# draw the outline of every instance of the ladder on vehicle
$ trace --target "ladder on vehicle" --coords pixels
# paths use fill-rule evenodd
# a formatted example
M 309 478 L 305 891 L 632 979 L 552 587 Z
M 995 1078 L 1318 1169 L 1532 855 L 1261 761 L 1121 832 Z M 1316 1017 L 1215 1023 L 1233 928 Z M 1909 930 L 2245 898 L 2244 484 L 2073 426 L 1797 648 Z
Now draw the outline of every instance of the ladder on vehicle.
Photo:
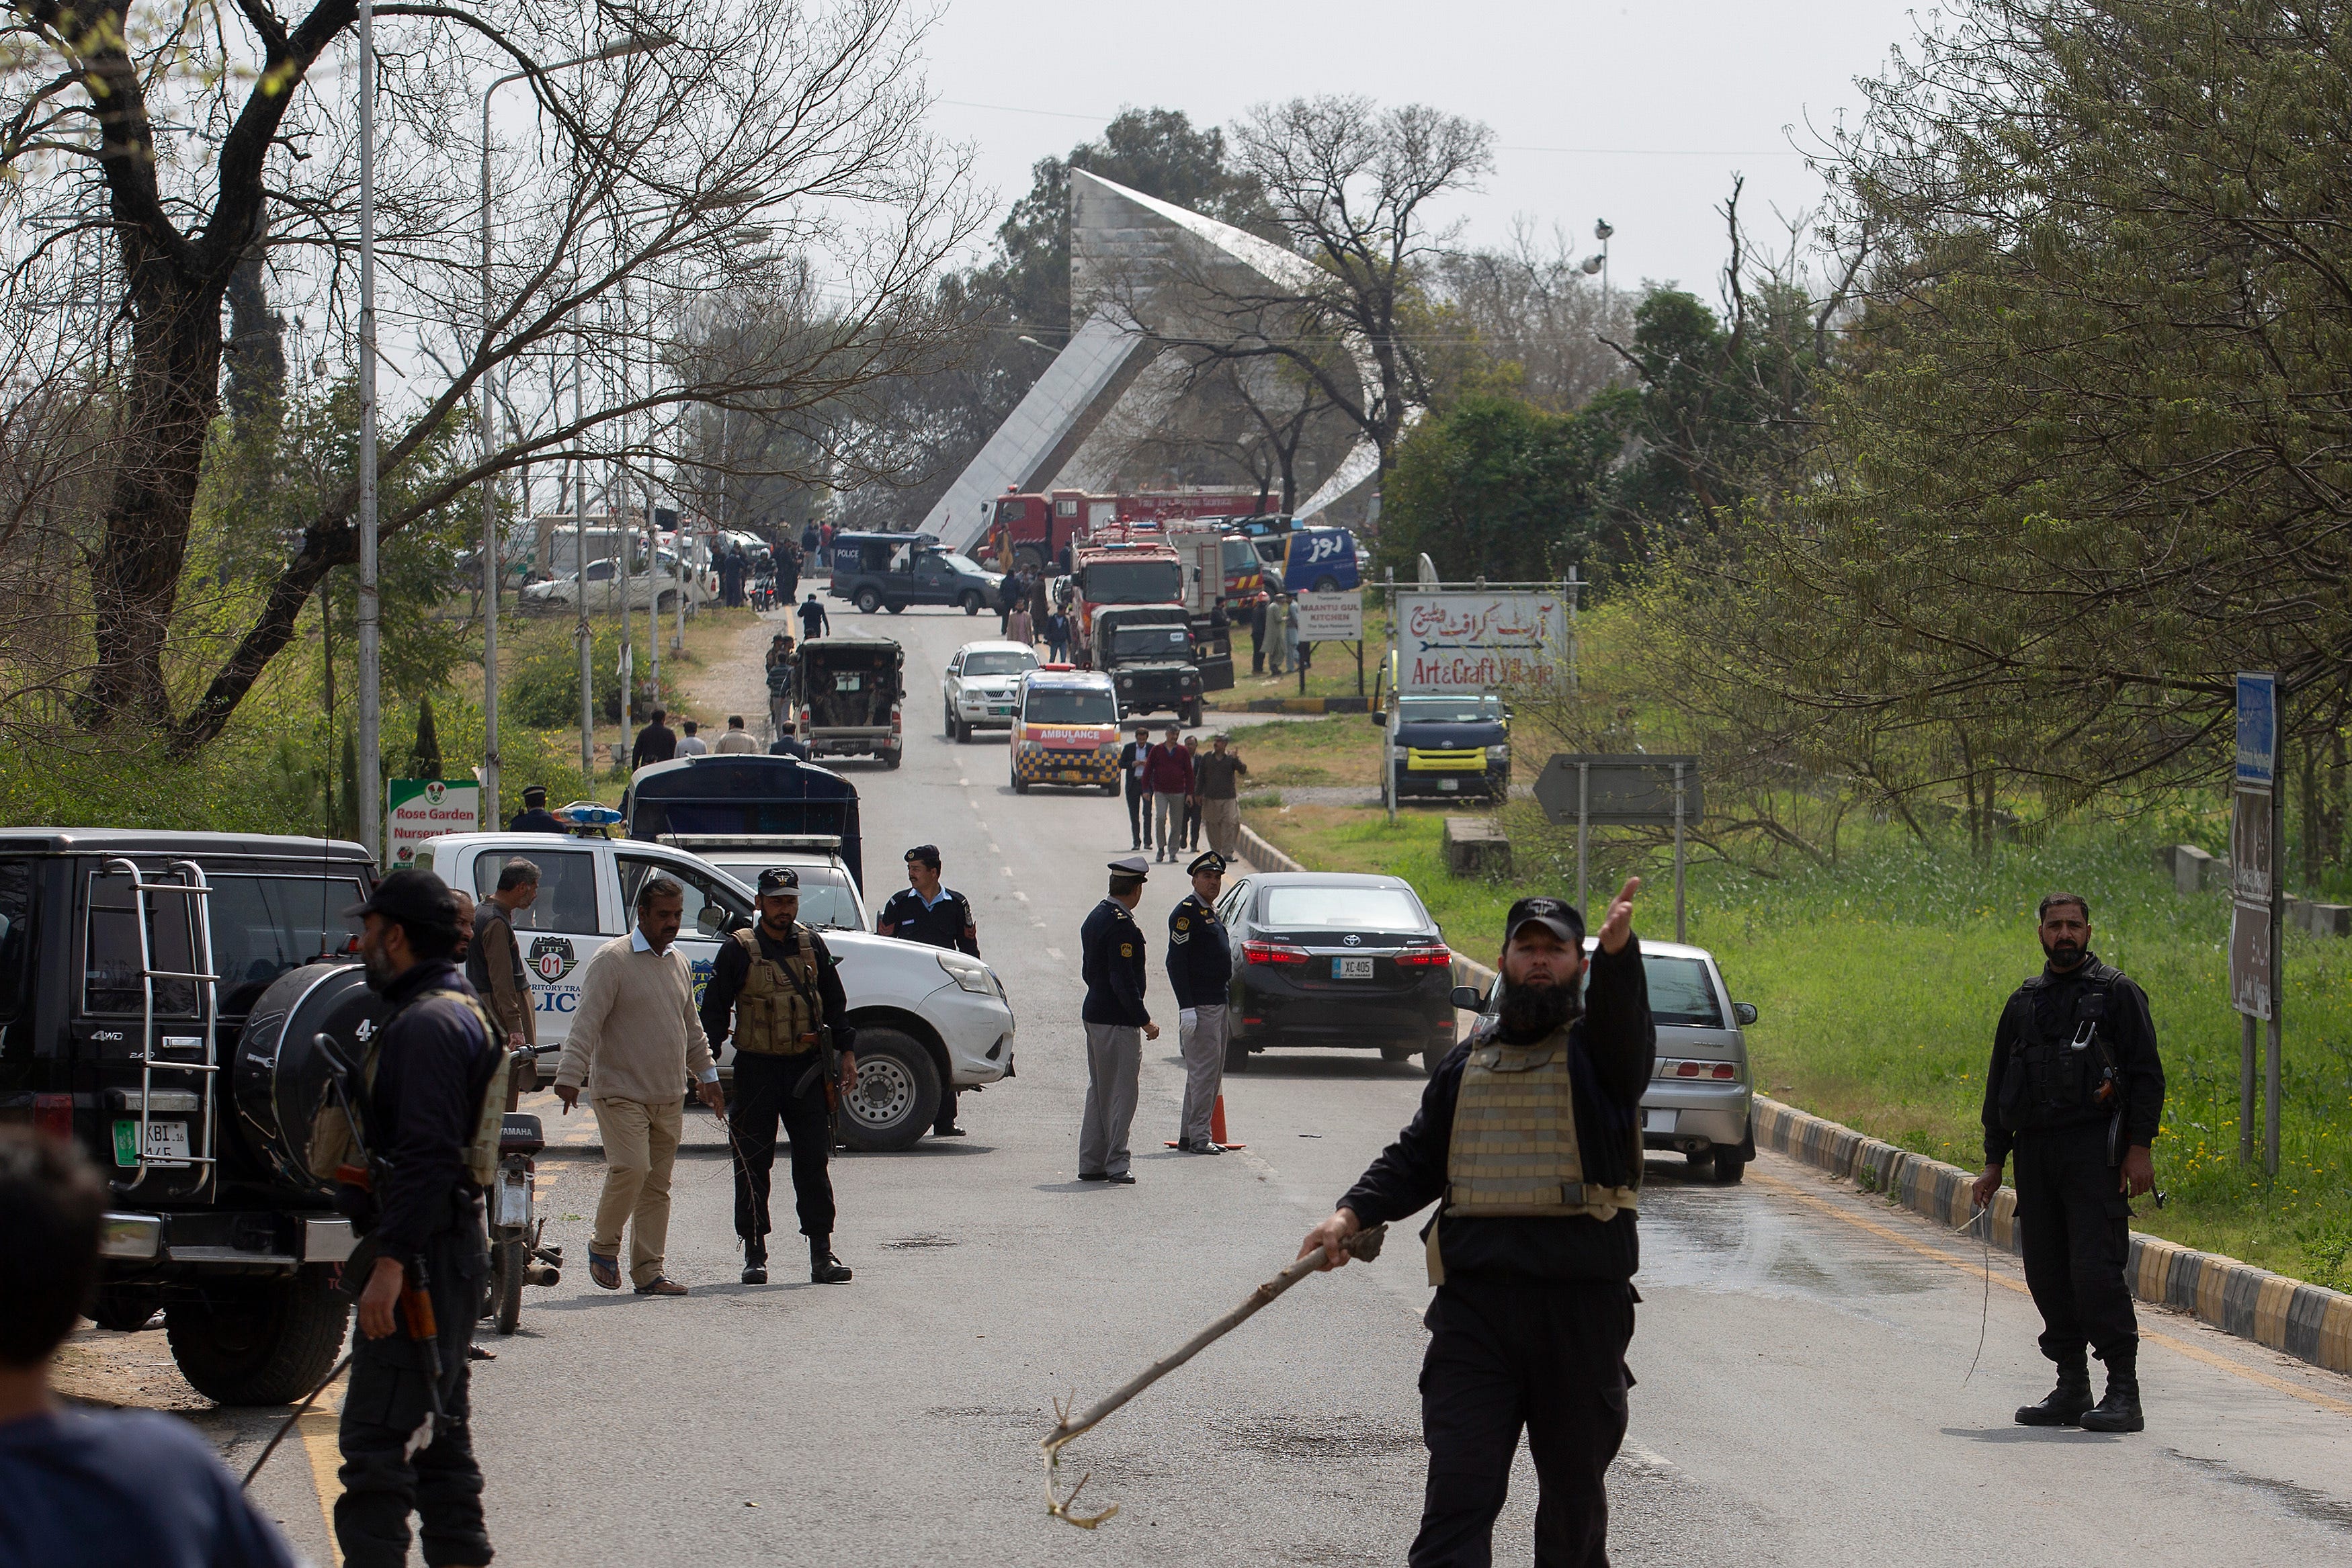
M 197 1168 L 204 1186 L 217 1181 L 216 1107 L 219 1064 L 217 1053 L 218 976 L 214 973 L 209 898 L 212 890 L 201 865 L 184 858 L 168 862 L 163 876 L 178 880 L 150 880 L 135 862 L 117 856 L 101 863 L 100 875 L 123 874 L 130 878 L 140 943 L 142 998 L 141 1048 L 137 1057 L 142 1071 L 135 1145 L 135 1174 L 116 1185 L 126 1192 L 140 1186 L 152 1168 Z M 150 1160 L 148 1150 L 156 1069 L 197 1074 L 203 1134 L 186 1159 Z M 195 1061 L 159 1058 L 155 1008 L 157 981 L 185 981 L 199 988 L 200 1057 Z M 191 962 L 200 967 L 189 972 L 156 968 L 152 921 L 157 895 L 190 900 Z

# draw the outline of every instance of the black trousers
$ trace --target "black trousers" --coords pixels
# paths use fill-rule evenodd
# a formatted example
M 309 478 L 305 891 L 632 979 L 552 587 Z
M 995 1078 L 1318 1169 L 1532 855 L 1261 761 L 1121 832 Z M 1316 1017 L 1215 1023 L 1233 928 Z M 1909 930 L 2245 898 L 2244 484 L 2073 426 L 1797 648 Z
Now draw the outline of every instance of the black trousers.
M 411 1513 L 417 1516 L 425 1562 L 429 1565 L 488 1563 L 492 1556 L 482 1510 L 483 1479 L 470 1445 L 468 1345 L 478 1315 L 488 1257 L 477 1199 L 463 1199 L 467 1218 L 429 1239 L 423 1252 L 438 1335 L 440 1405 L 446 1417 L 436 1434 L 412 1453 L 409 1448 L 433 1416 L 433 1385 L 425 1346 L 407 1337 L 405 1313 L 396 1313 L 396 1332 L 383 1339 L 357 1338 L 340 1427 L 341 1494 L 333 1504 L 334 1531 L 347 1568 L 402 1568 L 408 1563 Z
M 957 1126 L 958 1091 L 952 1084 L 943 1085 L 933 1127 L 934 1134 L 945 1135 Z
M 791 1168 L 801 1232 L 814 1239 L 832 1235 L 836 1209 L 827 1167 L 832 1130 L 821 1061 L 814 1055 L 776 1056 L 738 1052 L 735 1061 L 730 1117 L 737 1156 L 735 1167 L 736 1230 L 746 1240 L 762 1242 L 769 1232 L 772 1170 L 779 1124 L 790 1144 Z M 793 1092 L 805 1077 L 809 1080 L 805 1092 Z
M 2135 1308 L 2124 1278 L 2128 1249 L 2128 1209 L 2117 1170 L 2107 1164 L 2107 1124 L 2104 1123 L 2016 1134 L 2014 1176 L 2024 1270 L 2029 1290 L 2045 1322 L 2040 1348 L 2054 1363 L 2080 1357 L 2087 1344 L 2105 1361 L 2116 1352 L 2135 1353 L 2137 1341 Z
M 1183 848 L 1197 851 L 1202 825 L 1202 807 L 1200 796 L 1188 796 L 1184 810 L 1182 829 Z
M 1625 1434 L 1631 1376 L 1622 1360 L 1633 1329 L 1635 1295 L 1630 1283 L 1451 1280 L 1440 1287 L 1424 1320 L 1433 1334 L 1420 1379 L 1425 1445 L 1430 1457 L 1423 1519 L 1407 1560 L 1412 1568 L 1486 1568 L 1492 1558 L 1491 1529 L 1506 1500 L 1509 1472 L 1524 1428 L 1538 1479 L 1534 1560 L 1538 1568 L 1607 1568 L 1605 1474 Z
M 1151 847 L 1152 829 L 1150 792 L 1139 791 L 1130 779 L 1126 789 L 1126 800 L 1130 821 L 1131 842 L 1145 847 Z
M 1255 674 L 1263 674 L 1265 671 L 1265 654 L 1260 634 L 1253 631 L 1251 638 L 1252 673 Z

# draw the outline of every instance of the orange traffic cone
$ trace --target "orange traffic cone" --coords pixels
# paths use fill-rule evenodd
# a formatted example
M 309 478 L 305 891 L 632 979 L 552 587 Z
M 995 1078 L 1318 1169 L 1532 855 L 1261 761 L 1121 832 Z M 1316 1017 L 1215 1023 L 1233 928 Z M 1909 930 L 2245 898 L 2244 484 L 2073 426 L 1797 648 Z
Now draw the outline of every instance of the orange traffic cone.
M 1232 1149 L 1246 1148 L 1245 1145 L 1234 1142 L 1229 1139 L 1226 1126 L 1223 1097 L 1221 1092 L 1213 1103 L 1211 1139 L 1212 1143 L 1222 1148 Z

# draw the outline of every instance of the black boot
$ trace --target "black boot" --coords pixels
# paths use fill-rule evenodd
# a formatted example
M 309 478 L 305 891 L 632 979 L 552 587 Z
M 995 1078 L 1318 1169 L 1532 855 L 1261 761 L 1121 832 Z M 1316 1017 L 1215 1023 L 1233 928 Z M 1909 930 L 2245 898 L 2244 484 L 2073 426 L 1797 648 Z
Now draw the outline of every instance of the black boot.
M 829 1238 L 810 1238 L 811 1280 L 815 1283 L 848 1283 L 853 1277 L 852 1270 L 842 1264 L 830 1249 Z
M 748 1285 L 762 1285 L 768 1282 L 767 1258 L 764 1237 L 744 1239 L 744 1265 L 741 1275 L 741 1282 Z
M 2084 1430 L 2106 1433 L 2137 1433 L 2145 1427 L 2136 1373 L 2136 1347 L 2113 1351 L 2105 1357 L 2107 1366 L 2107 1383 L 2105 1396 L 2098 1405 L 2079 1417 L 2077 1424 Z
M 2079 1349 L 2059 1364 L 2057 1381 L 2053 1392 L 2038 1404 L 2021 1407 L 2014 1413 L 2014 1422 L 2031 1427 L 2074 1427 L 2093 1406 L 2086 1352 Z

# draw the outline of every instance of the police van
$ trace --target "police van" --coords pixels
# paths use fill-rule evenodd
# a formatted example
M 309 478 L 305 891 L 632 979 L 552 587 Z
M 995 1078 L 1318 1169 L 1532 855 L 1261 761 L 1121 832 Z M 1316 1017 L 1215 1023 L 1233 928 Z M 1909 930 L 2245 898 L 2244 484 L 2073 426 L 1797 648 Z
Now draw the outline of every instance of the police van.
M 541 870 L 539 899 L 512 920 L 531 988 L 536 1020 L 538 1080 L 551 1084 L 581 996 L 582 968 L 603 945 L 634 928 L 636 893 L 654 875 L 667 875 L 684 887 L 684 917 L 677 943 L 692 970 L 698 1001 L 713 968 L 719 944 L 755 920 L 754 871 L 746 882 L 686 851 L 652 841 L 499 832 L 444 835 L 419 845 L 415 862 L 483 900 L 496 888 L 499 871 L 511 858 L 526 858 Z M 824 938 L 836 957 L 857 1039 L 858 1091 L 844 1105 L 842 1136 L 856 1147 L 882 1151 L 910 1146 L 932 1125 L 944 1088 L 973 1089 L 1013 1075 L 1015 1022 L 1002 983 L 989 965 L 965 955 L 851 930 L 828 930 Z M 721 1077 L 731 1077 L 732 1044 L 719 1051 Z
M 1121 704 L 1111 675 L 1104 672 L 1076 670 L 1067 665 L 1046 664 L 1023 676 L 1010 747 L 1011 785 L 1015 793 L 1026 793 L 1033 785 L 1094 787 L 1116 797 L 1122 788 L 1119 770 Z

